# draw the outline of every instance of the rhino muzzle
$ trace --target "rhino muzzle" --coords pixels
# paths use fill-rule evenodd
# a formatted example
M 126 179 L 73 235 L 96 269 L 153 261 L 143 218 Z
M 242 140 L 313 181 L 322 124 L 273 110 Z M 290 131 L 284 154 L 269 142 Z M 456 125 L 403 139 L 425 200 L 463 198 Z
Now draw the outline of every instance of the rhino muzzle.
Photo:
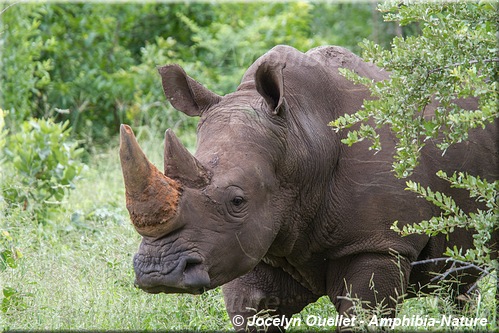
M 187 256 L 174 262 L 173 267 L 169 269 L 169 265 L 151 265 L 149 259 L 139 253 L 134 256 L 134 264 L 136 275 L 135 286 L 149 293 L 183 293 L 200 294 L 210 288 L 210 279 L 208 273 L 203 269 L 202 260 L 195 256 Z

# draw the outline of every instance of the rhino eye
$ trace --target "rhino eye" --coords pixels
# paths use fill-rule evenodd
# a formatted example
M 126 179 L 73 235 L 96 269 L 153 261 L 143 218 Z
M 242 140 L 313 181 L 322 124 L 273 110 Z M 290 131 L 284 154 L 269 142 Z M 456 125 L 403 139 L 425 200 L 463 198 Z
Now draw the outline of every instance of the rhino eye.
M 237 207 L 243 204 L 244 200 L 245 199 L 239 196 L 237 196 L 232 199 L 232 204 Z
M 241 196 L 235 196 L 230 200 L 230 204 L 227 207 L 227 211 L 232 217 L 239 218 L 243 218 L 247 213 L 247 209 L 246 200 Z
M 227 190 L 226 194 L 227 196 L 226 207 L 226 211 L 231 217 L 236 218 L 244 218 L 247 214 L 248 207 L 247 203 L 247 199 L 245 198 L 244 193 L 242 189 L 236 186 L 230 186 Z

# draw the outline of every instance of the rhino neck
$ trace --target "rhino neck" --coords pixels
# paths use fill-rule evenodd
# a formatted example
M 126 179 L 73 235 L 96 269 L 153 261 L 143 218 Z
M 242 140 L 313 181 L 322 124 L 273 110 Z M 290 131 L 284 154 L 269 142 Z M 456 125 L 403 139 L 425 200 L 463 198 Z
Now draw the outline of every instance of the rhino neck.
M 268 254 L 261 260 L 265 263 L 273 267 L 280 268 L 291 276 L 294 280 L 317 296 L 323 296 L 326 292 L 325 270 L 327 266 L 324 264 L 310 262 L 305 265 L 296 265 L 289 259 L 285 257 L 276 257 Z

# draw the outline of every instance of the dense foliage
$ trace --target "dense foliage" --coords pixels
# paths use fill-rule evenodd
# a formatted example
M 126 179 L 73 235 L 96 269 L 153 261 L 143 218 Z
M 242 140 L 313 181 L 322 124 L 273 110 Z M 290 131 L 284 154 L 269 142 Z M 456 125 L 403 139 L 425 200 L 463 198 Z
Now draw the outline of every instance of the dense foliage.
M 304 51 L 312 47 L 324 44 L 337 44 L 357 49 L 357 43 L 364 38 L 376 36 L 380 41 L 389 39 L 395 33 L 394 24 L 383 24 L 380 17 L 373 15 L 373 7 L 369 4 L 313 4 L 302 2 L 284 3 L 227 3 L 215 5 L 204 3 L 180 4 L 162 4 L 26 3 L 10 6 L 1 16 L 2 24 L 0 28 L 2 56 L 0 107 L 9 112 L 8 127 L 13 128 L 31 117 L 55 117 L 57 121 L 70 120 L 72 132 L 90 146 L 93 140 L 104 141 L 116 132 L 120 123 L 161 127 L 193 128 L 194 123 L 173 110 L 165 103 L 156 67 L 168 63 L 179 63 L 194 77 L 217 93 L 224 94 L 234 90 L 244 71 L 255 59 L 276 44 L 287 43 Z
M 363 57 L 391 71 L 391 79 L 381 82 L 372 82 L 349 71 L 342 71 L 346 76 L 356 82 L 365 84 L 378 99 L 364 102 L 364 108 L 355 114 L 341 117 L 330 123 L 337 130 L 344 129 L 360 123 L 360 128 L 349 132 L 344 142 L 350 145 L 365 139 L 372 140 L 371 150 L 381 149 L 377 129 L 387 125 L 397 137 L 394 171 L 398 177 L 408 177 L 418 163 L 422 147 L 432 139 L 443 152 L 451 145 L 467 140 L 470 129 L 492 127 L 499 116 L 498 93 L 498 59 L 497 31 L 499 16 L 495 3 L 489 2 L 448 2 L 420 3 L 394 1 L 379 6 L 386 20 L 397 21 L 402 25 L 418 22 L 421 30 L 421 35 L 404 38 L 396 37 L 388 50 L 371 41 L 363 41 Z M 429 235 L 452 232 L 456 227 L 475 229 L 474 244 L 476 248 L 462 253 L 460 249 L 448 249 L 446 254 L 457 260 L 469 262 L 490 270 L 498 270 L 497 253 L 491 254 L 491 232 L 499 230 L 499 206 L 498 201 L 499 181 L 483 179 L 483 175 L 472 175 L 460 173 L 448 175 L 441 171 L 436 175 L 450 182 L 452 187 L 468 190 L 471 197 L 484 204 L 484 208 L 467 214 L 462 211 L 451 198 L 410 181 L 406 184 L 409 190 L 419 194 L 440 208 L 443 215 L 402 229 L 394 228 L 406 235 L 410 233 L 425 233 Z M 458 99 L 475 97 L 479 100 L 478 109 L 467 109 L 454 103 Z M 430 117 L 423 115 L 428 105 L 434 101 L 438 103 L 435 114 Z M 368 120 L 373 120 L 374 125 L 369 125 Z
M 23 123 L 19 131 L 8 136 L 6 142 L 6 146 L 4 150 L 5 156 L 10 162 L 5 164 L 6 171 L 19 176 L 18 182 L 10 182 L 1 188 L 4 198 L 8 203 L 21 205 L 25 209 L 33 209 L 40 213 L 47 211 L 49 206 L 60 205 L 70 189 L 74 188 L 74 180 L 80 173 L 83 167 L 78 158 L 83 149 L 77 149 L 77 143 L 69 141 L 68 121 L 56 124 L 49 120 L 32 119 Z
M 393 4 L 387 3 L 380 8 L 387 13 L 384 18 L 405 24 L 419 21 L 422 35 L 404 38 L 398 36 L 394 39 L 390 49 L 385 49 L 373 41 L 365 40 L 362 45 L 364 58 L 393 73 L 390 80 L 376 83 L 360 78 L 345 70 L 347 76 L 367 85 L 379 100 L 366 102 L 363 109 L 354 116 L 340 118 L 331 124 L 337 128 L 350 127 L 353 123 L 364 122 L 370 118 L 374 118 L 377 128 L 387 125 L 396 133 L 399 140 L 394 168 L 399 176 L 407 176 L 416 165 L 421 149 L 429 139 L 442 138 L 438 145 L 443 151 L 451 144 L 466 140 L 468 131 L 472 128 L 483 127 L 499 116 L 497 105 L 497 46 L 497 25 L 499 15 L 492 3 L 423 4 L 402 5 L 398 2 Z M 378 136 L 373 126 L 365 125 L 361 130 L 351 131 L 345 143 L 351 144 L 363 139 L 371 139 L 373 143 L 372 149 L 380 149 Z M 466 110 L 454 103 L 456 99 L 471 97 L 480 98 L 479 110 Z M 433 117 L 423 117 L 423 113 L 433 98 L 440 103 Z

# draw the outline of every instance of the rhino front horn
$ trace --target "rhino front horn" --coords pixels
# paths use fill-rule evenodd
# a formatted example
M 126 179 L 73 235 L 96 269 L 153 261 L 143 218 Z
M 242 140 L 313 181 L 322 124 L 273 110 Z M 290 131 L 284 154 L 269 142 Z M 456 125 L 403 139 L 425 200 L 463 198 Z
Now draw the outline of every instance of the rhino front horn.
M 150 236 L 154 237 L 163 235 L 171 231 L 172 227 L 171 221 L 175 218 L 181 193 L 181 184 L 174 180 L 167 177 L 156 168 L 147 158 L 138 144 L 131 128 L 127 125 L 121 125 L 120 132 L 120 157 L 126 192 L 126 205 L 132 221 L 138 232 L 144 236 Z
M 165 132 L 164 163 L 165 175 L 172 178 L 189 187 L 198 188 L 208 185 L 210 181 L 210 176 L 207 170 L 202 165 L 182 144 L 170 128 Z

